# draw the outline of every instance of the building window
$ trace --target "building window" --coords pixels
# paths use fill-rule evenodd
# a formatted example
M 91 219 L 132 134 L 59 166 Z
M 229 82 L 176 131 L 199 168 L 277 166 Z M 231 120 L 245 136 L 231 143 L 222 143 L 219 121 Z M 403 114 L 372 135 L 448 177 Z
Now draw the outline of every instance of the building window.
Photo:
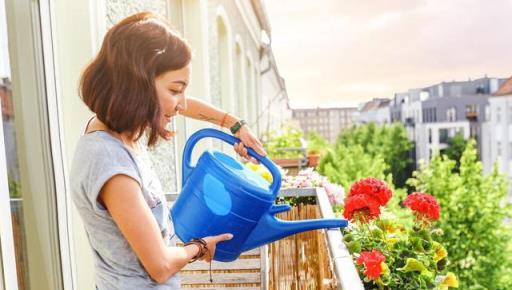
M 497 157 L 500 158 L 501 158 L 502 154 L 501 142 L 499 140 L 497 143 Z
M 498 106 L 496 109 L 496 122 L 499 122 L 497 123 L 501 122 L 501 107 Z
M 471 105 L 466 105 L 466 113 L 478 113 L 478 106 L 475 104 L 469 104 Z
M 439 143 L 444 143 L 444 144 L 448 143 L 449 137 L 449 133 L 448 129 L 439 129 Z
M 509 142 L 509 146 L 508 150 L 509 148 L 508 155 L 509 159 L 512 160 L 512 142 Z
M 447 110 L 446 115 L 447 113 L 447 121 L 451 122 L 456 121 L 456 107 L 451 107 Z
M 428 131 L 428 140 L 429 144 L 432 144 L 432 128 L 429 128 Z

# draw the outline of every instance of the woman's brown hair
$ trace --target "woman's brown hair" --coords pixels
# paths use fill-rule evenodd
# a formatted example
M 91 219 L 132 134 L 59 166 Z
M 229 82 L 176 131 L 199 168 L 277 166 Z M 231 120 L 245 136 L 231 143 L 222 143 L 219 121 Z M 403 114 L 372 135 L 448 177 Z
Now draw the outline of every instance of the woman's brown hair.
M 82 74 L 80 82 L 80 94 L 83 101 L 109 129 L 119 133 L 127 131 L 138 140 L 148 127 L 148 146 L 152 146 L 158 141 L 158 136 L 164 137 L 169 134 L 162 125 L 160 108 L 155 86 L 155 78 L 166 72 L 180 69 L 188 65 L 191 59 L 191 50 L 184 40 L 171 30 L 164 18 L 149 12 L 141 12 L 128 17 L 114 26 L 107 32 L 100 50 L 96 57 L 86 68 Z

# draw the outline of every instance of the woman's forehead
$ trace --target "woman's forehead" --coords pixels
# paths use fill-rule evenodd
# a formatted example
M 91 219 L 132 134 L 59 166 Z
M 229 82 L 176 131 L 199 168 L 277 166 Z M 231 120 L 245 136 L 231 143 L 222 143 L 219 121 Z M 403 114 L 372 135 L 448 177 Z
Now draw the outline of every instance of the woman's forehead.
M 189 83 L 190 73 L 190 69 L 189 65 L 188 65 L 183 68 L 178 70 L 174 70 L 168 71 L 164 73 L 156 78 L 166 83 L 173 83 L 186 85 Z

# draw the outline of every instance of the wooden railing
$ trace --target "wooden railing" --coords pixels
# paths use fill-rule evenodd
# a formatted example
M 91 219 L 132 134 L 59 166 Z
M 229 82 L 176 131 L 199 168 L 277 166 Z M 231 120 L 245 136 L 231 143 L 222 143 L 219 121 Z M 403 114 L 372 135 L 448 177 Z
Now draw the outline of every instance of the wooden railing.
M 351 256 L 343 241 L 343 237 L 341 231 L 337 229 L 332 229 L 322 230 L 326 236 L 326 241 L 328 248 L 328 252 L 333 271 L 336 279 L 336 288 L 340 290 L 364 290 L 364 287 L 356 269 Z M 301 189 L 282 189 L 279 196 L 288 197 L 300 197 L 315 196 L 320 213 L 320 218 L 336 218 L 333 211 L 324 188 L 303 188 Z
M 336 289 L 336 279 L 334 276 L 326 242 L 325 232 L 322 230 L 314 230 L 293 235 L 277 241 L 269 245 L 269 289 L 283 289 L 296 290 L 307 289 L 330 290 Z M 289 211 L 278 214 L 278 218 L 285 220 L 296 220 L 315 219 L 320 218 L 321 214 L 318 205 L 304 204 L 300 204 L 292 207 Z
M 304 280 L 301 275 L 315 279 L 311 284 L 314 289 L 365 290 L 358 274 L 350 254 L 344 243 L 341 231 L 338 228 L 308 232 L 289 237 L 273 244 L 261 247 L 243 254 L 239 259 L 231 263 L 213 262 L 212 267 L 214 284 L 210 283 L 207 279 L 208 271 L 207 264 L 202 262 L 189 265 L 182 273 L 184 287 L 195 289 L 260 289 L 267 290 L 309 289 L 302 284 Z M 316 197 L 317 203 L 314 207 L 308 207 L 302 215 L 295 212 L 287 213 L 290 219 L 316 218 L 313 214 L 319 218 L 335 218 L 326 193 L 323 188 L 307 188 L 305 189 L 282 189 L 279 196 L 298 197 L 303 196 Z M 313 269 L 311 264 L 300 265 L 300 257 L 296 257 L 298 252 L 291 254 L 290 249 L 286 244 L 297 243 L 293 239 L 301 239 L 311 245 L 302 247 L 309 247 L 313 244 L 318 257 L 323 263 L 317 263 L 319 269 Z M 289 264 L 283 265 L 282 259 L 279 265 L 273 263 L 272 255 L 277 256 L 296 255 Z M 281 282 L 280 271 L 284 271 L 283 267 L 295 268 L 291 280 L 286 276 L 285 282 Z M 171 203 L 176 199 L 177 194 L 170 194 L 166 197 Z M 287 287 L 296 285 L 298 288 Z M 282 219 L 288 219 L 285 215 Z

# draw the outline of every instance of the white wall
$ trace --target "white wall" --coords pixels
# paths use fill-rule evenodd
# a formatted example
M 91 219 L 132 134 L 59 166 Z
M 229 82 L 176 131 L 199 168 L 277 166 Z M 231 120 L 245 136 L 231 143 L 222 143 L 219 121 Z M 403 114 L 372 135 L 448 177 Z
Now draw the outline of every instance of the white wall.
M 470 129 L 470 125 L 468 121 L 463 121 L 459 122 L 448 122 L 428 123 L 416 124 L 415 128 L 416 132 L 415 136 L 416 144 L 416 159 L 419 165 L 420 160 L 423 160 L 427 163 L 429 163 L 433 153 L 439 150 L 446 148 L 446 144 L 440 143 L 440 135 L 439 133 L 440 129 L 446 129 L 453 130 L 453 135 L 460 130 L 462 132 L 465 139 L 469 138 Z M 431 130 L 431 142 L 429 142 L 429 130 Z

